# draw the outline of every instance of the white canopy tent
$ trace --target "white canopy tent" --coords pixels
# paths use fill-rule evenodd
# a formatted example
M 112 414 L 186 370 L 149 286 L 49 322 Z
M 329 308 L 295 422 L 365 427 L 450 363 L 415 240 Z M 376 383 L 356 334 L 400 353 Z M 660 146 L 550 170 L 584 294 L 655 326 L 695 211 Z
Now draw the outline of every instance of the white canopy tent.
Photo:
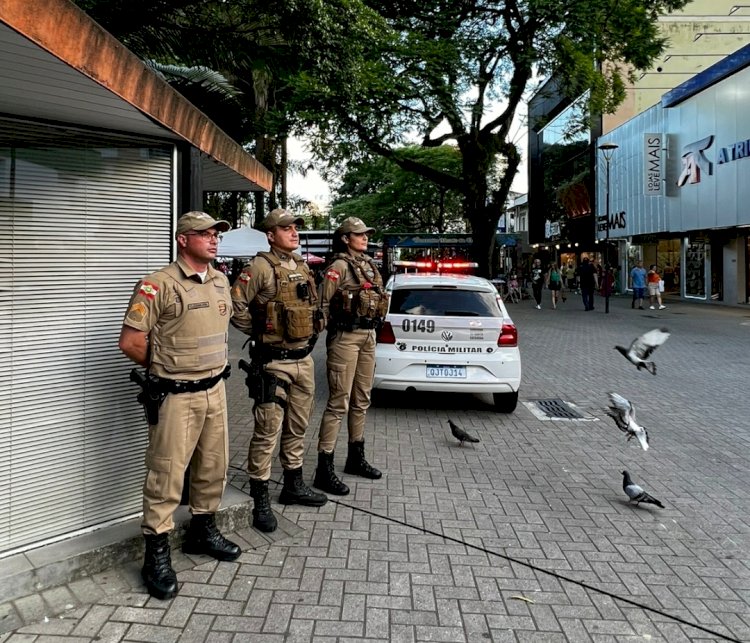
M 261 251 L 265 251 L 269 250 L 269 246 L 266 234 L 256 229 L 248 227 L 244 227 L 231 230 L 223 234 L 219 246 L 217 256 L 223 258 L 251 258 Z

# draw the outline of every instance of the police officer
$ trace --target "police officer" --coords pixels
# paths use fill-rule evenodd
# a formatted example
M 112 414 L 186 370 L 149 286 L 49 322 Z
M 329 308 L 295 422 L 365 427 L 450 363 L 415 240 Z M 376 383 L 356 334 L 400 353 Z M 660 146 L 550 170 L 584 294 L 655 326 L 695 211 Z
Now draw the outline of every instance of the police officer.
M 250 352 L 253 370 L 246 379 L 251 397 L 255 398 L 254 413 L 255 425 L 248 452 L 248 471 L 254 503 L 252 525 L 263 532 L 273 532 L 278 524 L 269 504 L 268 487 L 273 452 L 281 433 L 280 459 L 283 469 L 284 484 L 279 499 L 282 504 L 299 504 L 309 506 L 323 506 L 327 501 L 327 496 L 315 492 L 304 483 L 302 476 L 304 437 L 312 409 L 314 393 L 314 365 L 311 353 L 318 333 L 322 328 L 312 274 L 301 256 L 292 252 L 299 247 L 298 227 L 304 220 L 283 209 L 274 209 L 262 222 L 271 250 L 259 253 L 245 268 L 232 287 L 233 314 L 232 324 L 252 338 L 253 342 Z
M 314 486 L 334 495 L 347 495 L 350 489 L 337 476 L 334 469 L 334 448 L 344 415 L 348 414 L 348 452 L 344 473 L 377 480 L 383 474 L 366 461 L 364 451 L 364 429 L 366 412 L 369 407 L 375 367 L 376 330 L 382 321 L 387 309 L 387 300 L 381 276 L 375 263 L 366 253 L 368 237 L 375 229 L 365 225 L 361 219 L 349 216 L 334 233 L 334 260 L 326 271 L 320 289 L 321 309 L 327 321 L 327 370 L 329 386 L 329 396 L 319 429 L 318 460 Z
M 173 514 L 180 503 L 185 471 L 190 466 L 189 505 L 192 517 L 183 545 L 184 553 L 209 555 L 219 560 L 235 560 L 241 553 L 240 548 L 222 536 L 215 525 L 215 513 L 219 507 L 225 486 L 228 462 L 227 411 L 224 379 L 228 376 L 227 341 L 231 306 L 229 284 L 226 277 L 209 263 L 216 257 L 220 233 L 230 228 L 228 222 L 215 220 L 206 213 L 194 211 L 180 216 L 176 226 L 177 260 L 146 277 L 137 284 L 126 314 L 118 345 L 125 355 L 148 370 L 148 394 L 155 403 L 159 418 L 149 417 L 149 442 L 145 457 L 147 474 L 143 489 L 143 510 L 142 529 L 145 540 L 145 558 L 142 575 L 150 595 L 160 599 L 172 598 L 178 591 L 176 575 L 171 565 L 169 534 L 174 527 Z

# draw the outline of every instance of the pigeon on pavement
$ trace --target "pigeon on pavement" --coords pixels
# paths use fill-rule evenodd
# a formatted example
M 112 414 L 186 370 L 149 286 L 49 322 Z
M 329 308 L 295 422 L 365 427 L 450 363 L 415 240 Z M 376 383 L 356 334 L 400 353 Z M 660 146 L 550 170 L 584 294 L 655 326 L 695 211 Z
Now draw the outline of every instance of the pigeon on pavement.
M 622 471 L 623 477 L 623 489 L 629 498 L 629 502 L 634 501 L 638 504 L 642 502 L 647 503 L 654 504 L 663 509 L 664 505 L 658 500 L 646 492 L 638 485 L 633 482 L 628 472 L 626 471 Z
M 645 333 L 634 340 L 628 348 L 616 344 L 615 348 L 632 363 L 637 366 L 638 370 L 645 369 L 655 375 L 656 373 L 656 364 L 652 361 L 646 361 L 656 348 L 662 344 L 669 338 L 670 334 L 666 328 L 654 329 Z
M 627 399 L 616 393 L 609 392 L 610 406 L 605 411 L 615 422 L 616 426 L 623 432 L 627 434 L 627 440 L 630 441 L 635 436 L 645 452 L 649 447 L 648 438 L 648 433 L 645 427 L 639 425 L 636 420 L 636 414 L 634 406 Z
M 452 434 L 455 438 L 459 440 L 461 446 L 463 446 L 464 441 L 475 443 L 480 442 L 479 438 L 473 436 L 468 433 L 458 426 L 452 421 L 449 419 L 448 421 Z

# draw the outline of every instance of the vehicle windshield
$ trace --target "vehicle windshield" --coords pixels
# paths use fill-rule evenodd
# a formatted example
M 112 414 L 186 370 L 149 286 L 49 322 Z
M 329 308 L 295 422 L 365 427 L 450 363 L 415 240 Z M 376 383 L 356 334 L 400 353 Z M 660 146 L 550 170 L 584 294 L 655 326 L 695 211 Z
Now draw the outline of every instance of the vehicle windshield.
M 457 289 L 426 288 L 422 289 L 398 288 L 391 293 L 391 307 L 390 312 L 393 314 L 452 317 L 456 316 L 477 317 L 502 317 L 502 313 L 497 303 L 495 294 L 488 292 Z

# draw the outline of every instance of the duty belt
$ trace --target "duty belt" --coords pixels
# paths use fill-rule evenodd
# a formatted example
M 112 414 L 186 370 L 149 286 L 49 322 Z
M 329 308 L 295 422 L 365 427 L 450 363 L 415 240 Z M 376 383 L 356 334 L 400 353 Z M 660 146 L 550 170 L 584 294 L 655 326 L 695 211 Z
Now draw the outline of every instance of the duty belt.
M 221 379 L 225 379 L 229 377 L 231 372 L 231 365 L 228 363 L 223 372 L 215 376 L 194 381 L 186 380 L 176 380 L 165 378 L 155 378 L 158 380 L 157 385 L 160 391 L 166 393 L 178 394 L 183 393 L 198 392 L 210 389 L 218 383 Z
M 308 345 L 300 348 L 292 349 L 284 348 L 272 345 L 263 344 L 257 350 L 262 361 L 281 360 L 299 360 L 304 358 L 313 351 L 317 337 L 315 334 L 308 344 Z
M 382 323 L 382 318 L 370 318 L 362 316 L 349 320 L 344 319 L 338 320 L 334 320 L 333 325 L 334 329 L 339 330 L 351 331 L 357 329 L 377 329 Z

